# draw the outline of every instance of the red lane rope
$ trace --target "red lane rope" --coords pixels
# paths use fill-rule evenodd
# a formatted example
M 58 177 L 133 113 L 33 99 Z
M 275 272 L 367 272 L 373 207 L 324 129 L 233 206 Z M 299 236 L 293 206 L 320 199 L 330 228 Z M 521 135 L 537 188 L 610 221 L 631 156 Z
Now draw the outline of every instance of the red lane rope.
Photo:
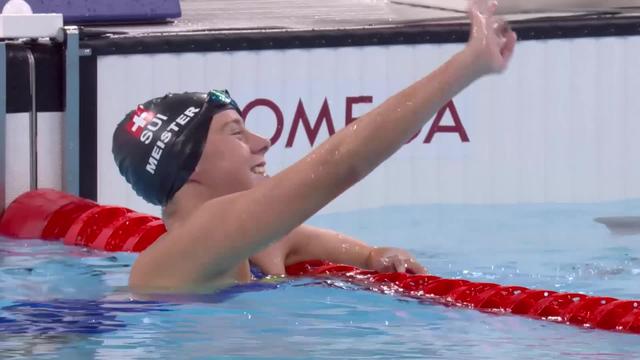
M 289 276 L 326 277 L 342 280 L 369 290 L 394 294 L 493 313 L 522 315 L 533 318 L 589 328 L 640 334 L 640 300 L 621 300 L 609 297 L 590 296 L 577 293 L 563 293 L 547 290 L 536 290 L 518 286 L 504 286 L 492 283 L 479 283 L 461 279 L 447 279 L 432 275 L 414 275 L 403 273 L 383 273 L 315 260 L 288 266 L 286 270 Z M 63 240 L 66 245 L 84 246 L 107 251 L 124 251 L 141 252 L 167 231 L 160 218 L 137 213 L 124 207 L 105 206 L 54 190 L 42 189 L 23 194 L 10 204 L 0 220 L 0 235 L 21 239 Z
M 110 251 L 132 251 L 139 252 L 145 249 L 167 230 L 161 220 L 153 216 L 136 213 L 130 209 L 122 207 L 100 205 L 94 202 L 50 189 L 40 189 L 22 194 L 8 206 L 0 220 L 0 235 L 21 239 L 63 240 L 64 244 L 89 247 Z
M 289 276 L 325 277 L 342 280 L 349 283 L 361 286 L 369 290 L 400 295 L 420 299 L 425 299 L 444 304 L 474 309 L 499 314 L 515 314 L 543 320 L 589 328 L 640 334 L 640 301 L 632 300 L 620 300 L 609 297 L 600 297 L 574 293 L 562 293 L 546 290 L 534 290 L 519 286 L 503 286 L 491 283 L 479 283 L 458 279 L 446 279 L 431 275 L 413 275 L 402 273 L 382 274 L 344 265 L 338 265 L 323 261 L 310 261 L 288 266 L 286 270 Z

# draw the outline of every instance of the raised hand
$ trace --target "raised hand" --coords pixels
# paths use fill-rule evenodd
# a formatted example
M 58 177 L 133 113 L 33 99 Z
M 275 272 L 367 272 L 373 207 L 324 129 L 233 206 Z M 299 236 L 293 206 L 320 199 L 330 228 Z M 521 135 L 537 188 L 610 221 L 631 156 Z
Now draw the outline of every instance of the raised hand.
M 497 0 L 469 0 L 469 15 L 471 22 L 471 31 L 470 38 L 467 48 L 473 55 L 475 59 L 475 64 L 478 68 L 480 75 L 503 72 L 507 67 L 513 53 L 517 39 L 516 35 L 505 21 L 495 16 L 495 14 L 498 4 Z

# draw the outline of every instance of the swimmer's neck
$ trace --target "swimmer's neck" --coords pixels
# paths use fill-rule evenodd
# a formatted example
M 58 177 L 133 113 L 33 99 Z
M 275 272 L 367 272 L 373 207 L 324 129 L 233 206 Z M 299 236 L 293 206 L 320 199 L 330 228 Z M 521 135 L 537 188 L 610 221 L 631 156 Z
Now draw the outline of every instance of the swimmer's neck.
M 208 201 L 228 194 L 216 194 L 201 184 L 196 182 L 189 182 L 180 189 L 169 203 L 163 209 L 162 214 L 163 220 L 168 231 L 177 227 L 186 222 L 192 215 L 195 211 Z M 245 283 L 252 279 L 249 259 L 245 259 L 235 266 L 235 269 L 231 269 L 229 273 L 235 282 Z

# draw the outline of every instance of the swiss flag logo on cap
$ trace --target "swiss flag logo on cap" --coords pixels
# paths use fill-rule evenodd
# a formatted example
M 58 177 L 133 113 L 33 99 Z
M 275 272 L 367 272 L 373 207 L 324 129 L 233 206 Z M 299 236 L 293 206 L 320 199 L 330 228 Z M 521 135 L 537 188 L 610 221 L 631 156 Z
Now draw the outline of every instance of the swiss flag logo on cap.
M 131 119 L 127 125 L 127 130 L 132 134 L 137 137 L 139 137 L 144 129 L 153 119 L 156 115 L 155 113 L 148 111 L 140 104 L 132 115 Z

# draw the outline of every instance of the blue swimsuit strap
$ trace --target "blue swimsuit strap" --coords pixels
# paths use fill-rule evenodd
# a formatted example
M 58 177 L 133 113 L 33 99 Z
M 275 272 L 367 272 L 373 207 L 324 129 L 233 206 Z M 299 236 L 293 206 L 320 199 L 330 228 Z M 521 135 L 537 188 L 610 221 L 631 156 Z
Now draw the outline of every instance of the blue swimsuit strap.
M 262 270 L 260 267 L 250 261 L 249 260 L 250 270 L 250 271 L 253 277 L 257 280 L 265 278 L 267 276 Z

